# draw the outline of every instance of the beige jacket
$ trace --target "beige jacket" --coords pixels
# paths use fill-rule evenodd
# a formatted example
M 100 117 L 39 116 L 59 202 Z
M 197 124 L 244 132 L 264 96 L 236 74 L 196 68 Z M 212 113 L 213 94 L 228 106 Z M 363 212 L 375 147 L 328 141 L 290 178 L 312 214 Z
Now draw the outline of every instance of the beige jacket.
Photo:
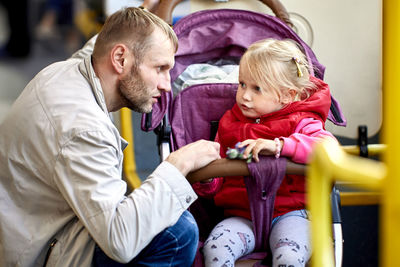
M 85 48 L 69 60 L 52 64 L 40 72 L 27 86 L 12 107 L 8 115 L 0 126 L 0 266 L 43 266 L 47 254 L 51 243 L 54 243 L 46 266 L 76 266 L 83 267 L 91 265 L 95 242 L 112 258 L 118 261 L 127 262 L 133 258 L 162 230 L 176 223 L 182 213 L 197 198 L 190 185 L 182 174 L 171 164 L 164 162 L 143 182 L 142 186 L 126 197 L 127 185 L 121 178 L 123 155 L 122 151 L 126 144 L 113 124 L 106 109 L 103 92 L 100 83 L 93 70 L 90 55 L 95 40 L 91 40 Z

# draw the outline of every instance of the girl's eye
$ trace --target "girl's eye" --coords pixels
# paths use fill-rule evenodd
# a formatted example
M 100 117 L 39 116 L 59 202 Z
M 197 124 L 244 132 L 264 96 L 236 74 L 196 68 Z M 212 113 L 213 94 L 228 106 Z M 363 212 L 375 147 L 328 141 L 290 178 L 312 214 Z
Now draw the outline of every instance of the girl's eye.
M 255 90 L 259 92 L 261 91 L 261 88 L 258 86 L 257 87 L 256 85 Z
M 240 84 L 240 87 L 245 88 L 247 86 L 242 82 L 238 83 Z

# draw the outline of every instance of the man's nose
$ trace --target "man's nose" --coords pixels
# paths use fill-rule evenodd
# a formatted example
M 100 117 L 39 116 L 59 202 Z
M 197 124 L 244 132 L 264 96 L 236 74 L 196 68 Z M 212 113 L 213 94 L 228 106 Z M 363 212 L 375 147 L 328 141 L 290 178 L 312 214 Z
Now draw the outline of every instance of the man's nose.
M 158 84 L 158 88 L 159 90 L 163 90 L 167 92 L 171 91 L 171 87 L 169 71 L 168 73 L 160 77 Z

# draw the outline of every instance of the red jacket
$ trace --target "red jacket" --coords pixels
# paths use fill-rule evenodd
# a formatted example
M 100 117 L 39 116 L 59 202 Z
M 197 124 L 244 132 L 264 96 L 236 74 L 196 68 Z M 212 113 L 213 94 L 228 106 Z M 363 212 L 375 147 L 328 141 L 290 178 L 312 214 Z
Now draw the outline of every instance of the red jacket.
M 296 127 L 302 119 L 309 118 L 313 118 L 321 121 L 323 125 L 327 118 L 331 102 L 329 88 L 327 84 L 317 78 L 311 77 L 310 80 L 319 88 L 315 93 L 305 100 L 295 102 L 278 111 L 266 115 L 260 118 L 260 122 L 256 123 L 254 119 L 245 118 L 236 104 L 231 110 L 226 112 L 220 121 L 218 131 L 218 140 L 221 145 L 221 156 L 226 157 L 225 151 L 230 147 L 234 147 L 237 142 L 257 138 L 273 139 L 277 137 L 288 137 L 295 131 Z M 225 216 L 240 216 L 250 219 L 249 202 L 243 177 L 225 177 L 221 187 L 214 197 L 216 205 L 224 208 Z M 284 214 L 290 211 L 305 208 L 305 181 L 303 176 L 288 175 L 284 178 L 276 196 L 274 210 L 274 217 Z

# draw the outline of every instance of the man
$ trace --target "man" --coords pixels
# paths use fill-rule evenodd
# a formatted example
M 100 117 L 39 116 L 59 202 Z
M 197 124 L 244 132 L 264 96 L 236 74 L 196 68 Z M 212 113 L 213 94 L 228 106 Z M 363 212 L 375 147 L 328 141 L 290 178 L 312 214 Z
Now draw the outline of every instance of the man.
M 170 27 L 157 16 L 138 8 L 128 8 L 117 12 L 109 17 L 97 39 L 91 57 L 92 40 L 69 60 L 52 64 L 43 70 L 30 82 L 16 101 L 0 127 L 0 266 L 114 266 L 119 266 L 118 262 L 142 266 L 191 266 L 197 246 L 198 230 L 192 216 L 186 210 L 197 197 L 184 176 L 188 173 L 204 166 L 219 157 L 219 144 L 207 141 L 199 141 L 172 153 L 157 168 L 139 188 L 126 196 L 127 185 L 121 178 L 123 155 L 122 151 L 126 144 L 111 121 L 108 113 L 127 106 L 138 112 L 149 112 L 163 91 L 171 91 L 169 71 L 174 64 L 174 54 L 177 48 L 177 39 Z

